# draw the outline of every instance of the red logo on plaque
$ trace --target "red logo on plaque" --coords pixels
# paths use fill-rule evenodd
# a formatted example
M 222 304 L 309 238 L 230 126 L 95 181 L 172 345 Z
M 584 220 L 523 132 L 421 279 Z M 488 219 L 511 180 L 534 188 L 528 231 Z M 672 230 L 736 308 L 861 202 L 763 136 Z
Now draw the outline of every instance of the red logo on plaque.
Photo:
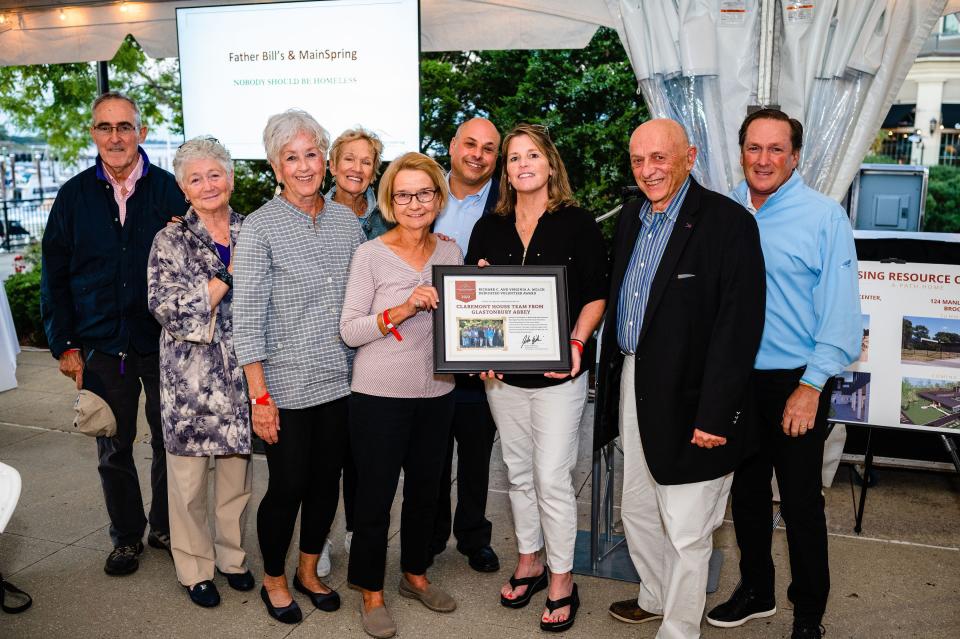
M 466 303 L 474 301 L 477 297 L 475 281 L 455 281 L 455 296 L 456 300 Z

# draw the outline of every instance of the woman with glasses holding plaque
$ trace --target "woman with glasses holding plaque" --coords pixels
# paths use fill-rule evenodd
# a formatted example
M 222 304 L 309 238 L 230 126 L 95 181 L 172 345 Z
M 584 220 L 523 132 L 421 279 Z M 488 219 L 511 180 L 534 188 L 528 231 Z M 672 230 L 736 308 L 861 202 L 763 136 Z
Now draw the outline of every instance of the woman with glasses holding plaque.
M 221 600 L 213 580 L 215 567 L 235 590 L 251 590 L 255 585 L 241 544 L 242 520 L 251 494 L 249 406 L 242 371 L 234 355 L 232 301 L 232 253 L 241 225 L 241 217 L 228 206 L 233 186 L 233 163 L 227 150 L 213 138 L 195 138 L 180 146 L 173 161 L 175 177 L 191 206 L 178 223 L 169 225 L 155 236 L 147 267 L 147 300 L 149 309 L 163 328 L 160 340 L 160 403 L 166 459 L 172 555 L 178 579 L 197 606 L 215 607 Z M 211 456 L 214 460 L 216 540 L 211 535 L 206 506 L 208 469 Z
M 463 263 L 457 243 L 440 239 L 429 230 L 448 197 L 444 173 L 435 161 L 419 153 L 407 153 L 391 163 L 381 181 L 378 200 L 385 219 L 397 226 L 376 239 L 362 245 L 353 257 L 339 328 L 345 343 L 357 348 L 351 388 L 350 413 L 351 448 L 359 473 L 354 514 L 354 530 L 347 581 L 362 592 L 361 613 L 364 630 L 373 637 L 392 637 L 397 628 L 384 604 L 384 576 L 390 511 L 402 469 L 404 476 L 401 534 L 401 575 L 399 591 L 402 596 L 417 599 L 434 612 L 450 612 L 456 608 L 455 599 L 428 580 L 425 573 L 433 557 L 430 551 L 438 492 L 453 418 L 453 376 L 433 374 L 433 312 L 440 300 L 432 282 L 432 266 Z
M 481 265 L 565 265 L 567 272 L 569 316 L 573 327 L 570 335 L 572 370 L 541 374 L 484 374 L 488 401 L 500 434 L 503 456 L 508 472 L 510 500 L 519 552 L 518 564 L 509 582 L 501 588 L 501 604 L 512 609 L 526 606 L 534 593 L 548 587 L 547 602 L 539 625 L 546 631 L 564 631 L 573 625 L 580 601 L 572 576 L 577 514 L 572 473 L 577 459 L 580 423 L 587 396 L 589 357 L 583 353 L 603 315 L 607 293 L 608 257 L 599 227 L 590 214 L 576 205 L 562 160 L 546 129 L 539 125 L 520 124 L 504 137 L 501 148 L 503 163 L 497 214 L 480 218 L 473 230 L 465 263 Z

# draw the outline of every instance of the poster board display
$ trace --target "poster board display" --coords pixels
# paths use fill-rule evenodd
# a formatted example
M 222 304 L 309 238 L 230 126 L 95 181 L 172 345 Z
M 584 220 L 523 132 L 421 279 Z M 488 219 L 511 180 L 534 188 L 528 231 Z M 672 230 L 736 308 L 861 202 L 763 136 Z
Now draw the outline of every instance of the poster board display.
M 831 419 L 838 422 L 933 432 L 960 434 L 960 269 L 957 265 L 884 263 L 873 261 L 860 261 L 859 277 L 863 323 L 862 352 L 860 358 L 838 377 L 831 399 Z

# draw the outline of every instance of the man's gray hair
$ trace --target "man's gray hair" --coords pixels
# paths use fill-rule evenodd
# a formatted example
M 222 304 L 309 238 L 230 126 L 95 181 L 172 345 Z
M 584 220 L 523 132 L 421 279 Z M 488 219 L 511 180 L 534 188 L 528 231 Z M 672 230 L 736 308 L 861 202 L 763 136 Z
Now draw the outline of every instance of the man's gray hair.
M 135 114 L 135 120 L 134 125 L 139 130 L 142 125 L 141 115 L 139 107 L 133 99 L 122 93 L 117 91 L 109 91 L 98 96 L 91 105 L 90 114 L 93 119 L 95 111 L 102 103 L 111 100 L 121 100 L 127 102 L 132 108 Z M 92 125 L 96 125 L 95 119 Z
M 290 109 L 282 113 L 272 115 L 269 119 L 263 133 L 263 142 L 266 153 L 267 159 L 272 165 L 278 165 L 281 149 L 300 134 L 305 134 L 314 141 L 324 158 L 326 158 L 330 143 L 329 134 L 311 115 L 301 109 Z
M 173 161 L 174 174 L 178 184 L 182 187 L 185 176 L 186 165 L 196 160 L 211 159 L 219 163 L 227 174 L 232 176 L 234 172 L 232 157 L 227 149 L 215 139 L 209 136 L 201 136 L 189 140 L 179 147 Z

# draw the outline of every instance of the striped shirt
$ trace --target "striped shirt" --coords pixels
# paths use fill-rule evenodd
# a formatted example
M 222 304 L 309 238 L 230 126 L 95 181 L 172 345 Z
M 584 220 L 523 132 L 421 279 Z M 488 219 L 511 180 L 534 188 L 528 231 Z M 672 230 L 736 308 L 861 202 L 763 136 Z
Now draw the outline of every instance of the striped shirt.
M 126 213 L 126 204 L 135 191 L 137 181 L 142 177 L 144 170 L 144 156 L 139 154 L 137 163 L 127 177 L 123 182 L 117 180 L 110 171 L 104 171 L 106 178 L 113 187 L 113 194 L 119 210 L 119 221 L 121 226 L 125 223 Z
M 307 408 L 348 395 L 353 352 L 339 337 L 339 319 L 351 256 L 365 238 L 352 210 L 328 198 L 316 221 L 278 195 L 245 219 L 234 252 L 234 345 L 239 365 L 262 362 L 269 393 L 280 408 Z
M 351 266 L 339 329 L 345 342 L 358 348 L 353 373 L 352 390 L 363 394 L 394 398 L 426 398 L 442 396 L 454 390 L 453 375 L 433 373 L 433 313 L 422 311 L 396 327 L 403 339 L 399 341 L 390 333 L 383 335 L 378 327 L 377 318 L 384 310 L 405 303 L 414 289 L 420 285 L 432 285 L 432 265 L 463 264 L 462 253 L 455 242 L 438 241 L 434 251 L 421 271 L 416 271 L 388 247 L 379 237 L 366 243 L 356 251 Z
M 649 200 L 644 203 L 639 212 L 641 227 L 624 278 L 620 291 L 617 313 L 618 321 L 617 331 L 618 343 L 622 352 L 631 354 L 635 352 L 639 338 L 652 283 L 691 181 L 688 177 L 663 213 L 654 213 Z

